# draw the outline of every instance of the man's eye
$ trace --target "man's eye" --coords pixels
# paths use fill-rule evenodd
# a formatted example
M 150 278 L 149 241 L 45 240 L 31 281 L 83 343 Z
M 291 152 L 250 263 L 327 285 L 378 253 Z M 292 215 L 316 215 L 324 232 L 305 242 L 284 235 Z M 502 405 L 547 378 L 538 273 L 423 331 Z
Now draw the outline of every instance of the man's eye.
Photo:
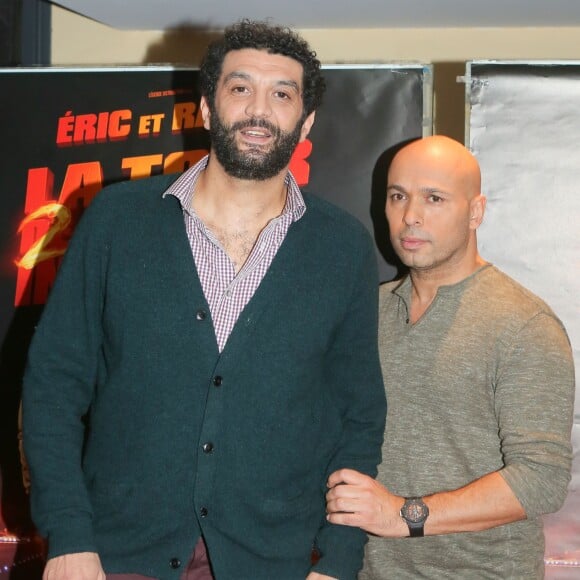
M 443 198 L 439 196 L 435 195 L 430 195 L 428 200 L 434 203 L 438 203 L 443 201 Z
M 283 91 L 276 91 L 275 94 L 276 97 L 280 99 L 289 99 L 290 97 L 291 96 L 287 93 Z

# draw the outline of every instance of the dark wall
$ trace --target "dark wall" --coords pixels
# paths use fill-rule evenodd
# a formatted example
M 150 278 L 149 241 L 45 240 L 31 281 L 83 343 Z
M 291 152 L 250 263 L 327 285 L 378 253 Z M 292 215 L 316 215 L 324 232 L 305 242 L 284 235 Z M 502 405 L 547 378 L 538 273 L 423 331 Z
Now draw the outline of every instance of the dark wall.
M 50 3 L 40 0 L 0 0 L 0 66 L 6 67 L 40 65 L 50 64 L 50 24 L 51 8 Z

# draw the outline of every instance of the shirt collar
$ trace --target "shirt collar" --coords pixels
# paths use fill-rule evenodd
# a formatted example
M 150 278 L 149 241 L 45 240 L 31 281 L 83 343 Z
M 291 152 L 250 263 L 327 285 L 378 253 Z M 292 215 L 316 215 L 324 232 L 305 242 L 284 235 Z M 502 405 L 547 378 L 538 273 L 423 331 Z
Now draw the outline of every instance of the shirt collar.
M 195 186 L 200 175 L 206 168 L 210 155 L 206 155 L 198 162 L 187 170 L 163 193 L 163 197 L 171 194 L 179 200 L 183 209 L 191 213 L 192 204 L 194 195 Z M 306 210 L 306 206 L 299 187 L 292 173 L 288 171 L 285 179 L 285 183 L 287 187 L 287 195 L 284 208 L 282 214 L 288 213 L 292 215 L 292 221 L 298 221 L 304 214 Z

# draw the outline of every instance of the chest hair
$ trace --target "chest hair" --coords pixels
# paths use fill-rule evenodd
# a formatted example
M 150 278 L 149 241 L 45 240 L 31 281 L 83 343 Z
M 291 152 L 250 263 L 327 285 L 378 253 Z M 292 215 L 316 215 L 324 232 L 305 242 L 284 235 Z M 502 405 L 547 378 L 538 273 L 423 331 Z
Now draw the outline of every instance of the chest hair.
M 236 273 L 240 270 L 251 253 L 263 227 L 254 227 L 244 226 L 237 228 L 226 228 L 220 227 L 215 224 L 208 224 L 209 229 L 213 232 L 222 247 L 234 265 Z

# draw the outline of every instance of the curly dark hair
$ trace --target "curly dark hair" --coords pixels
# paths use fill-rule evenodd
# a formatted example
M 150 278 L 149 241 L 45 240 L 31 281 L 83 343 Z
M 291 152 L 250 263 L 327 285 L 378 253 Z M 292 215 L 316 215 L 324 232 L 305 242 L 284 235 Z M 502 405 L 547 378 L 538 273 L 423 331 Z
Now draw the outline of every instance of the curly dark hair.
M 316 57 L 316 53 L 309 47 L 308 43 L 292 30 L 286 27 L 271 25 L 267 22 L 244 19 L 226 28 L 222 38 L 210 44 L 203 59 L 200 70 L 200 84 L 201 94 L 207 99 L 209 104 L 213 107 L 218 80 L 221 74 L 224 59 L 227 53 L 234 50 L 251 49 L 265 50 L 272 54 L 277 54 L 289 57 L 300 63 L 303 68 L 303 96 L 304 118 L 319 107 L 325 88 L 325 82 L 321 72 L 321 63 Z

